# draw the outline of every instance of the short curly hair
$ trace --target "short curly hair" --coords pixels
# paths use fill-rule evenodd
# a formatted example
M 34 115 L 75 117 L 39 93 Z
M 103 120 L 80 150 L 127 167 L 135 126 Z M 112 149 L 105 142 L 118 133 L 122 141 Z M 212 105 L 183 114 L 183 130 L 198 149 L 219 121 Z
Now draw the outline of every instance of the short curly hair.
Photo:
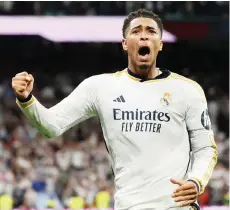
M 140 9 L 138 10 L 133 12 L 128 15 L 124 21 L 122 29 L 123 38 L 126 38 L 126 31 L 130 24 L 130 22 L 136 18 L 140 17 L 144 17 L 153 19 L 157 24 L 160 30 L 161 34 L 162 37 L 163 31 L 163 24 L 161 18 L 157 15 L 151 11 L 144 9 Z

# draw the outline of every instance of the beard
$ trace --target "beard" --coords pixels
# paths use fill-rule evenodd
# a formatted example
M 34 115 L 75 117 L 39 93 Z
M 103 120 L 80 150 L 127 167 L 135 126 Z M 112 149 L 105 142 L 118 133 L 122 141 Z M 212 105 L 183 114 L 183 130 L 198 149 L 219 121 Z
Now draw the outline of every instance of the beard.
M 147 65 L 144 64 L 137 67 L 141 70 L 139 71 L 148 71 L 150 67 L 151 66 Z

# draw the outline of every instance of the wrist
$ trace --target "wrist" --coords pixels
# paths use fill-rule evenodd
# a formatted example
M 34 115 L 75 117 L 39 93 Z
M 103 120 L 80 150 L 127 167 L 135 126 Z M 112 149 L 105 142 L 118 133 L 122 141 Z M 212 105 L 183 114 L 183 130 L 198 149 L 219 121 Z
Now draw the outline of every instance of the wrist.
M 23 99 L 17 96 L 16 95 L 17 100 L 21 103 L 25 103 L 31 100 L 32 96 L 32 94 L 30 93 L 27 98 Z
M 196 180 L 192 179 L 188 179 L 187 181 L 189 181 L 195 184 L 197 189 L 198 193 L 200 193 L 200 185 Z

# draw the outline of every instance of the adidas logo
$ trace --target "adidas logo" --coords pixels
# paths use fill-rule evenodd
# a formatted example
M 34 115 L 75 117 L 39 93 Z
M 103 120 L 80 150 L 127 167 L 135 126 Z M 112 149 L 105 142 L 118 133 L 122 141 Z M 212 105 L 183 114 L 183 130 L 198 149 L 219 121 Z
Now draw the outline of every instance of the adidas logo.
M 123 102 L 124 103 L 125 101 L 124 97 L 122 95 L 117 98 L 112 101 L 116 102 Z

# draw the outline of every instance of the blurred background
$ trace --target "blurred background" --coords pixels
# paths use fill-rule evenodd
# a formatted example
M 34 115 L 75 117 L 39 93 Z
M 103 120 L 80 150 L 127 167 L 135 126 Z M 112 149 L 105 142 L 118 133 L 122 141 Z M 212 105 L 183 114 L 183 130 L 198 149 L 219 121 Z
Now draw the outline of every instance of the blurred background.
M 16 105 L 15 100 L 11 87 L 11 79 L 17 72 L 26 71 L 32 73 L 35 78 L 35 85 L 33 93 L 47 108 L 54 105 L 70 93 L 83 79 L 96 74 L 119 71 L 127 67 L 127 57 L 122 51 L 121 44 L 122 34 L 121 29 L 124 17 L 134 10 L 141 8 L 149 9 L 161 16 L 165 28 L 164 39 L 164 49 L 158 57 L 158 66 L 183 75 L 197 81 L 203 88 L 206 93 L 212 125 L 219 154 L 219 159 L 209 183 L 204 193 L 200 196 L 199 201 L 203 209 L 215 209 L 228 208 L 229 204 L 229 39 L 229 2 L 215 1 L 209 2 L 203 1 L 189 2 L 124 2 L 61 2 L 12 2 L 0 1 L 0 67 L 1 71 L 0 84 L 0 209 L 9 210 L 13 208 L 29 209 L 34 208 L 39 209 L 50 208 L 57 209 L 70 208 L 74 209 L 83 208 L 112 208 L 114 191 L 113 176 L 100 125 L 96 118 L 91 119 L 76 126 L 60 137 L 49 140 L 41 137 L 33 127 L 29 124 Z M 65 16 L 70 16 L 72 21 L 68 21 Z M 116 37 L 114 36 L 113 30 L 116 30 Z

